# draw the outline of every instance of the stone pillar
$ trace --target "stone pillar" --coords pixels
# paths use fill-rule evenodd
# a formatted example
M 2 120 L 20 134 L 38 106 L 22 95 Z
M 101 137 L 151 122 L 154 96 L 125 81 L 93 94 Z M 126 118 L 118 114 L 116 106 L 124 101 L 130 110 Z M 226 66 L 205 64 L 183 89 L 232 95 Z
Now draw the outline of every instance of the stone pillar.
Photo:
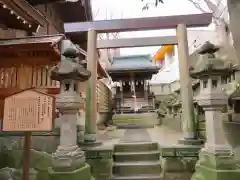
M 148 104 L 148 91 L 147 84 L 147 80 L 144 80 L 144 98 L 147 102 Z
M 122 114 L 123 112 L 124 99 L 123 96 L 123 83 L 124 82 L 120 81 L 120 109 Z
M 87 58 L 87 70 L 91 72 L 91 76 L 88 81 L 87 89 L 86 94 L 86 115 L 85 126 L 84 143 L 91 144 L 96 144 L 97 139 L 96 138 L 97 118 L 97 67 L 98 63 L 97 50 L 97 33 L 95 30 L 91 29 L 88 31 Z
M 206 137 L 205 148 L 204 150 L 210 153 L 214 154 L 221 153 L 227 151 L 229 154 L 230 150 L 230 147 L 227 143 L 225 137 L 223 129 L 222 116 L 222 111 L 227 104 L 228 98 L 226 94 L 219 88 L 220 89 L 213 89 L 212 86 L 212 79 L 208 79 L 208 81 L 207 88 L 205 88 L 205 92 L 201 94 L 198 98 L 198 104 L 203 108 L 205 112 L 206 128 Z M 203 80 L 201 80 L 200 84 L 203 84 Z M 219 77 L 219 81 L 221 81 L 220 79 Z M 200 86 L 203 87 L 203 85 Z
M 179 143 L 185 143 L 190 144 L 194 143 L 197 137 L 196 136 L 196 126 L 194 118 L 193 100 L 192 81 L 189 75 L 189 56 L 188 47 L 187 30 L 185 25 L 183 24 L 179 24 L 177 28 L 178 48 L 179 67 L 180 81 L 180 89 L 182 104 L 183 113 L 182 114 L 182 119 L 184 139 L 179 141 L 181 142 Z

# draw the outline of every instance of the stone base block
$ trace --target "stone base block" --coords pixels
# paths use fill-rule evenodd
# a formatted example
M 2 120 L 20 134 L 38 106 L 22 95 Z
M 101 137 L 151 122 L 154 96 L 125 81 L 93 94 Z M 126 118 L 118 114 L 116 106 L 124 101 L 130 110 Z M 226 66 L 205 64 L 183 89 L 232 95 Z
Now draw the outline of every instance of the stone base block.
M 168 173 L 164 174 L 164 177 L 163 175 L 162 180 L 190 180 L 192 175 L 192 173 L 186 172 L 178 173 L 180 172 L 176 173 L 172 172 L 173 173 Z
M 50 167 L 48 171 L 49 173 L 49 180 L 79 180 L 79 179 L 84 180 L 91 180 L 93 179 L 91 175 L 90 166 L 87 164 L 84 165 L 84 166 L 80 168 L 73 171 L 65 172 L 56 172 L 51 168 Z
M 181 139 L 177 142 L 179 142 L 179 144 L 188 145 L 201 145 L 205 142 L 203 140 L 199 139 Z
M 239 180 L 240 178 L 240 169 L 238 169 L 236 165 L 236 161 L 234 161 L 233 156 L 229 154 L 212 154 L 205 152 L 201 152 L 199 155 L 199 160 L 196 165 L 196 171 L 192 177 L 191 180 Z
M 78 144 L 81 148 L 83 150 L 90 148 L 95 147 L 102 145 L 102 141 L 95 140 L 97 141 L 86 141 L 78 142 Z
M 181 180 L 190 180 L 192 175 L 192 172 L 187 169 L 185 164 L 184 163 L 181 159 L 176 157 L 174 159 L 173 157 L 171 158 L 167 157 L 169 158 L 163 158 L 162 161 L 162 169 L 163 167 L 162 176 L 162 180 L 176 180 L 174 179 Z

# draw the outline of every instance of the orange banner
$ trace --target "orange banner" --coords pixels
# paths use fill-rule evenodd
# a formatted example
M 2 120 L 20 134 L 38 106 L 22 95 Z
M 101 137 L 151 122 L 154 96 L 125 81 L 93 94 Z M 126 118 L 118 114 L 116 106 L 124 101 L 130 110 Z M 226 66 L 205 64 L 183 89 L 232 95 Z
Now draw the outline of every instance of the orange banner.
M 170 53 L 174 51 L 174 45 L 167 45 L 169 46 L 164 46 L 159 49 L 154 56 L 153 59 L 155 62 L 156 63 L 162 63 L 163 60 L 164 62 L 165 56 L 166 53 Z

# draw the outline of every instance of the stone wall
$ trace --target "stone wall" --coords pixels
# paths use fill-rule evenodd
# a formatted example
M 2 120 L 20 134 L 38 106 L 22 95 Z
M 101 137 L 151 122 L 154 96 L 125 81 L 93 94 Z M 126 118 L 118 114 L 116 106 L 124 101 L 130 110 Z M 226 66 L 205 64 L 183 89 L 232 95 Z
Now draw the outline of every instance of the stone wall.
M 160 145 L 160 153 L 162 168 L 163 174 L 162 172 L 163 178 L 163 180 L 190 180 L 192 176 L 195 171 L 195 165 L 198 159 L 198 154 L 201 147 L 187 146 L 179 147 L 181 146 L 175 147 L 174 146 L 168 147 L 161 147 Z
M 86 157 L 87 163 L 91 166 L 91 170 L 92 174 L 96 180 L 109 180 L 111 176 L 112 166 L 113 161 L 112 157 L 113 149 L 111 148 L 107 149 L 98 149 L 100 150 L 94 149 L 90 149 L 86 151 Z

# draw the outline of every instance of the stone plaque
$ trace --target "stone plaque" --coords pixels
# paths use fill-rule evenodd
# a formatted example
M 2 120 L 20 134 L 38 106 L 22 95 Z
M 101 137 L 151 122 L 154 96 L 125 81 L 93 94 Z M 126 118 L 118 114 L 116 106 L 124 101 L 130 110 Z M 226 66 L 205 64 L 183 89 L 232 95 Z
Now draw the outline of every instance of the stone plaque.
M 6 98 L 4 102 L 4 115 L 2 127 L 2 131 L 21 132 L 31 131 L 33 132 L 48 131 L 52 131 L 53 125 L 53 121 L 55 113 L 55 97 L 44 93 L 33 90 L 26 90 L 15 94 Z

